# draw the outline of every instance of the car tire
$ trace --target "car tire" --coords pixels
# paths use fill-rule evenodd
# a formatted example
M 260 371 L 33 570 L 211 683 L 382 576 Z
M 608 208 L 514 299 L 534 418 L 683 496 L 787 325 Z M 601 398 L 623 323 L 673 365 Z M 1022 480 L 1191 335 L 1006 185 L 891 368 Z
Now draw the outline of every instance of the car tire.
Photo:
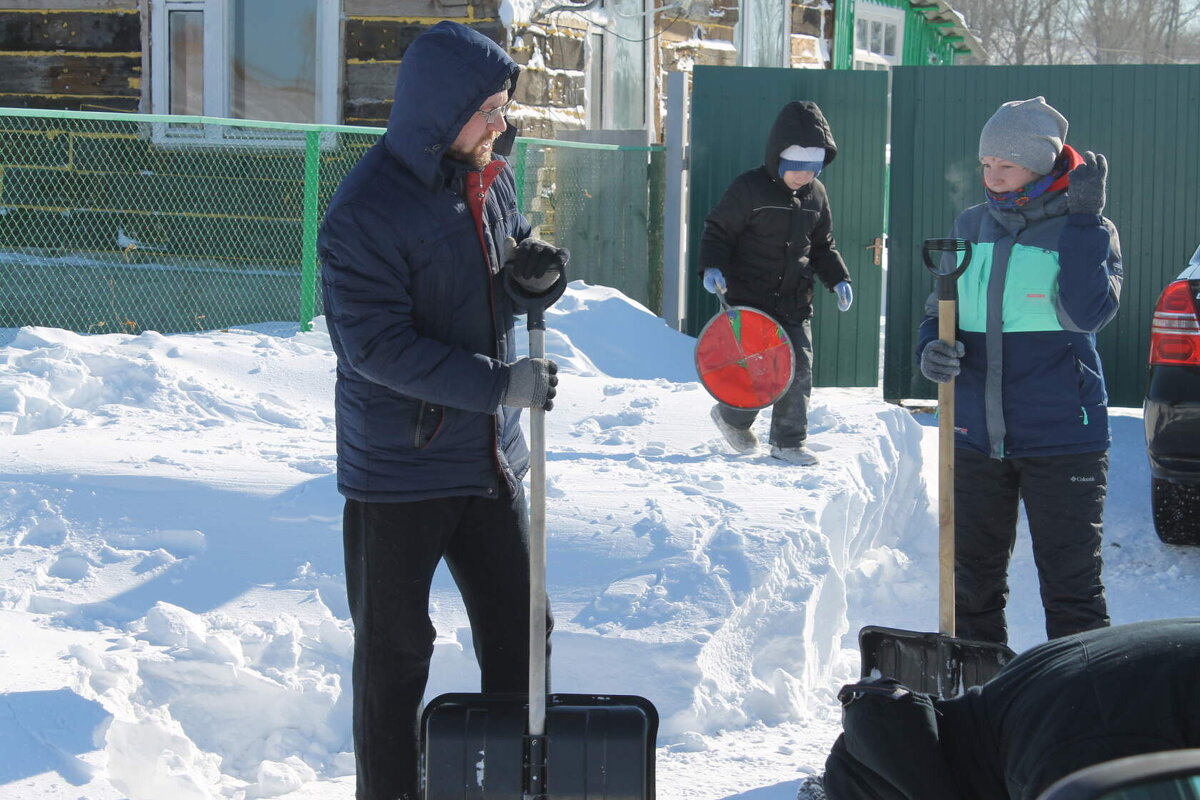
M 1200 484 L 1175 482 L 1160 478 L 1152 478 L 1151 492 L 1153 520 L 1157 535 L 1166 544 L 1200 546 Z

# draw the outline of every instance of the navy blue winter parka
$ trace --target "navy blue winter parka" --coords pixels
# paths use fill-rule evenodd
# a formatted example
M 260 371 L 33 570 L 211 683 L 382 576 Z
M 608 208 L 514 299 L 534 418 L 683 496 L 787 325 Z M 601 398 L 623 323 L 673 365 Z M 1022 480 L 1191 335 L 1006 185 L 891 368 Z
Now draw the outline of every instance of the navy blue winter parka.
M 1098 215 L 1068 213 L 1069 173 L 1022 208 L 1000 210 L 985 202 L 961 212 L 950 235 L 973 242 L 972 262 L 958 280 L 957 337 L 966 347 L 955 389 L 956 445 L 997 459 L 1051 456 L 1107 450 L 1110 444 L 1106 386 L 1095 337 L 1117 314 L 1124 271 L 1118 234 L 1112 221 Z M 926 344 L 938 337 L 937 293 L 930 294 L 918 336 L 917 361 Z M 1074 165 L 1083 161 L 1068 145 L 1063 156 Z
M 497 44 L 464 25 L 443 21 L 415 40 L 404 55 L 386 135 L 369 149 L 344 180 L 329 204 L 318 238 L 326 322 L 338 361 L 336 389 L 338 488 L 345 497 L 369 502 L 404 502 L 450 496 L 498 496 L 503 480 L 514 490 L 528 465 L 528 451 L 519 426 L 519 410 L 499 405 L 508 380 L 515 311 L 502 286 L 498 245 L 509 235 L 520 241 L 530 234 L 530 225 L 517 209 L 513 172 L 501 159 L 481 172 L 444 155 L 466 123 L 494 93 L 513 88 L 520 69 Z M 480 230 L 466 200 L 468 181 L 478 186 L 481 174 L 495 178 L 472 191 L 484 195 Z M 501 137 L 511 144 L 514 128 Z

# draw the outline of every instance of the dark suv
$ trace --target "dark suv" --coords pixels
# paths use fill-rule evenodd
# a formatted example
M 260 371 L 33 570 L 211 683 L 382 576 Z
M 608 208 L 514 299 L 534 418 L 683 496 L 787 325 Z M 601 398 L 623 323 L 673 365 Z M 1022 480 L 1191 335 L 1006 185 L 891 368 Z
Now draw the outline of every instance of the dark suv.
M 1200 545 L 1200 249 L 1197 250 L 1186 269 L 1163 290 L 1154 312 L 1149 356 L 1150 378 L 1144 405 L 1144 417 L 1148 455 L 1151 469 L 1153 519 L 1158 536 L 1165 543 Z

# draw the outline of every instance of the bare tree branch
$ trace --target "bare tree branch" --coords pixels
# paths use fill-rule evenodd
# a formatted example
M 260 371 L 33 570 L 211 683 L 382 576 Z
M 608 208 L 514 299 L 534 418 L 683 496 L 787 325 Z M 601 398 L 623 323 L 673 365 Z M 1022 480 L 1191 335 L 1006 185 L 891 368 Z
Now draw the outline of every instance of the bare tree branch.
M 1114 64 L 1196 62 L 1197 27 L 1200 23 L 1200 0 L 956 0 L 955 4 L 980 38 L 993 64 L 1053 64 L 1076 63 Z

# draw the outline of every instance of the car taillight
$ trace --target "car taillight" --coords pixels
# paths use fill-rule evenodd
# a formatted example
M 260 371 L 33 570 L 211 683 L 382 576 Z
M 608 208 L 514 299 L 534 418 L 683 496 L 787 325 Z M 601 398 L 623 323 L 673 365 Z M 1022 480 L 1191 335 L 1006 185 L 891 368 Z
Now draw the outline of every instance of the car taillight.
M 1177 280 L 1168 285 L 1161 294 L 1153 316 L 1151 335 L 1149 363 L 1153 365 L 1200 365 L 1200 325 L 1194 292 L 1188 280 Z

